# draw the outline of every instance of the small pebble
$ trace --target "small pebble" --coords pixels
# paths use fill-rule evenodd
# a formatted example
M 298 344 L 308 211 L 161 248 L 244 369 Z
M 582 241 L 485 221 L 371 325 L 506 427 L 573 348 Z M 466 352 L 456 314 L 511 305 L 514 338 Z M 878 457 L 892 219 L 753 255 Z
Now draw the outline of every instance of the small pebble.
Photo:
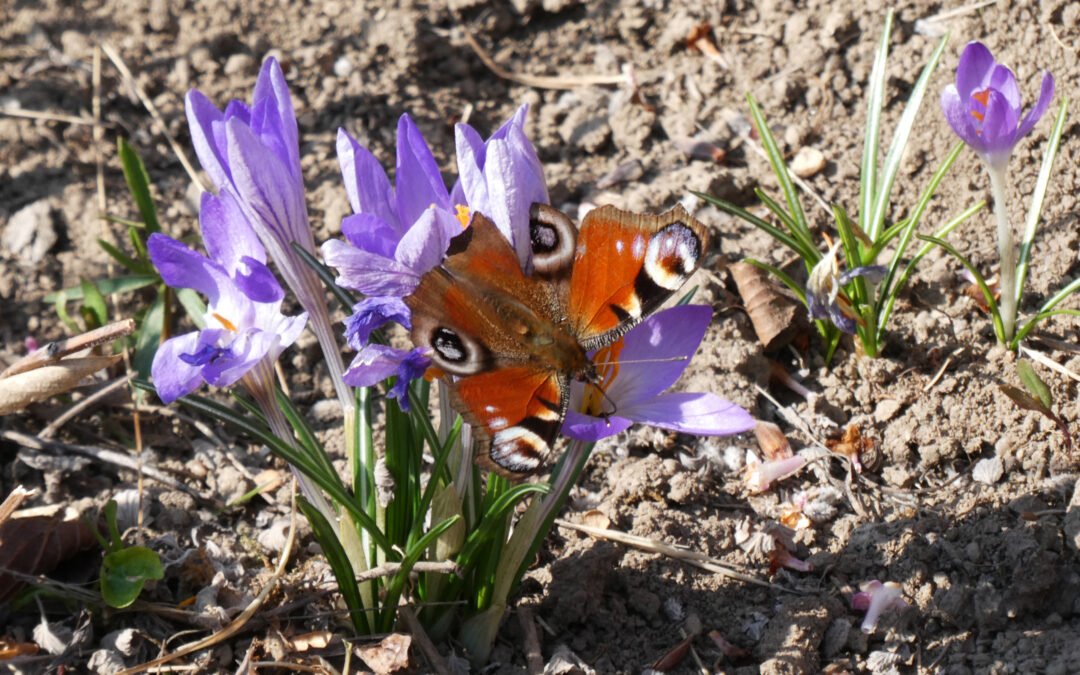
M 810 147 L 801 147 L 789 164 L 789 168 L 794 175 L 803 178 L 807 178 L 816 174 L 826 167 L 826 160 L 824 155 L 820 150 Z
M 976 481 L 988 485 L 992 485 L 998 482 L 1002 477 L 1004 473 L 1004 468 L 1002 460 L 996 456 L 991 458 L 985 458 L 977 462 L 972 471 L 972 478 Z

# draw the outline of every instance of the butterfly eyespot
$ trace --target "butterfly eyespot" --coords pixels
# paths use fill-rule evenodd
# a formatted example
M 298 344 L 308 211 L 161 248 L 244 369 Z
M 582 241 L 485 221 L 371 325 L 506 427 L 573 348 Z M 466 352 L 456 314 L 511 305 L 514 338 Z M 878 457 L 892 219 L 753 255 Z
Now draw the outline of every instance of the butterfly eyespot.
M 649 243 L 645 254 L 644 269 L 650 280 L 658 286 L 669 291 L 677 291 L 698 266 L 702 250 L 701 239 L 686 224 L 677 221 L 668 225 L 654 235 Z
M 573 261 L 576 242 L 576 228 L 569 218 L 557 210 L 549 206 L 537 203 L 532 205 L 530 211 L 529 234 L 533 257 L 534 272 L 541 277 L 553 277 L 562 270 L 569 268 Z
M 456 363 L 464 362 L 467 358 L 467 352 L 464 344 L 459 336 L 454 332 L 444 327 L 440 327 L 433 332 L 432 339 L 432 346 L 440 357 L 448 361 Z

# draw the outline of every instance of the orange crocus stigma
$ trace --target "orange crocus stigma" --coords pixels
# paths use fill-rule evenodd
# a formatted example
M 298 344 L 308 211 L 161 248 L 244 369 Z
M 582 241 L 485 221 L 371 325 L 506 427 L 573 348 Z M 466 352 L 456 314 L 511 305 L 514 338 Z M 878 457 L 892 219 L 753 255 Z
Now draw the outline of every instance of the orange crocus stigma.
M 613 343 L 597 351 L 592 360 L 596 367 L 598 378 L 598 383 L 587 383 L 582 404 L 581 413 L 594 416 L 602 416 L 604 411 L 604 392 L 617 378 L 620 366 L 619 360 L 621 352 L 624 346 L 624 340 L 621 338 Z
M 990 92 L 989 88 L 972 94 L 972 98 L 981 103 L 985 109 L 988 104 L 989 92 Z M 981 122 L 984 121 L 984 114 L 976 110 L 971 110 L 971 115 Z M 980 129 L 978 133 L 982 133 Z
M 230 321 L 217 313 L 213 313 L 212 316 L 218 320 L 226 329 L 233 332 L 237 332 L 237 327 Z
M 469 207 L 459 204 L 455 205 L 456 211 L 456 216 L 463 228 L 468 227 L 471 215 Z

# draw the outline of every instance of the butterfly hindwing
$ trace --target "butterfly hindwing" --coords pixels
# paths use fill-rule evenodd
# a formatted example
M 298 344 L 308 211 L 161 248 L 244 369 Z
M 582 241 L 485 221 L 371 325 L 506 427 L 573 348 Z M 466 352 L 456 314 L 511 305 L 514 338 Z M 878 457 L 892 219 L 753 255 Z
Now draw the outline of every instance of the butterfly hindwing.
M 591 210 L 585 217 L 579 231 L 570 288 L 568 312 L 573 332 L 585 349 L 593 349 L 611 342 L 653 312 L 687 281 L 700 265 L 708 243 L 708 229 L 679 206 L 661 215 L 636 214 L 622 211 L 610 205 Z
M 543 466 L 550 454 L 560 431 L 568 400 L 568 380 L 564 374 L 527 367 L 507 367 L 460 379 L 451 386 L 453 404 L 462 414 L 464 420 L 472 425 L 477 443 L 476 463 L 511 478 L 519 478 L 537 471 Z

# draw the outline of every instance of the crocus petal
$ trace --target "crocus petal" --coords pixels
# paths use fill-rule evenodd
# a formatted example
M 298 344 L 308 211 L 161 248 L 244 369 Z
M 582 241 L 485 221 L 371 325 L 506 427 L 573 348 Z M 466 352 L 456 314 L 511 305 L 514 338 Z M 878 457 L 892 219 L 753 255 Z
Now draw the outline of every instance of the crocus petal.
M 265 264 L 252 258 L 246 256 L 236 265 L 234 280 L 239 289 L 252 301 L 260 303 L 279 303 L 284 297 L 284 291 L 274 275 Z
M 484 174 L 483 166 L 485 147 L 480 135 L 470 126 L 458 123 L 455 127 L 455 141 L 459 179 L 455 187 L 460 189 L 470 209 L 487 215 L 489 211 L 487 185 Z
M 415 348 L 406 354 L 396 372 L 397 379 L 394 385 L 388 392 L 389 397 L 397 399 L 400 408 L 405 412 L 410 412 L 410 404 L 408 396 L 410 383 L 417 378 L 422 376 L 430 366 L 431 361 L 421 348 Z
M 537 186 L 522 158 L 516 156 L 510 143 L 502 138 L 488 143 L 484 167 L 484 174 L 487 187 L 488 211 L 487 215 L 512 244 L 516 251 L 522 268 L 528 272 L 531 268 L 531 245 L 529 231 L 529 211 L 533 203 L 547 201 L 546 191 Z
M 159 346 L 152 362 L 151 375 L 159 397 L 166 405 L 195 390 L 202 382 L 201 367 L 190 365 L 181 359 L 179 355 L 190 353 L 196 349 L 199 341 L 199 332 L 193 332 L 168 339 Z
M 280 336 L 272 332 L 253 329 L 242 334 L 238 334 L 225 352 L 211 363 L 204 367 L 202 374 L 207 383 L 220 388 L 228 388 L 237 382 L 257 364 L 265 358 L 269 361 L 274 361 L 283 349 L 280 343 Z
M 224 118 L 222 114 L 207 97 L 197 90 L 190 90 L 185 98 L 185 110 L 194 149 L 201 165 L 219 191 L 231 183 L 231 177 L 227 164 L 227 154 L 224 135 L 224 129 L 220 126 Z
M 436 162 L 421 133 L 406 113 L 399 119 L 397 141 L 397 168 L 395 177 L 397 209 L 402 224 L 407 227 L 418 219 L 426 209 L 433 205 L 437 208 L 450 211 L 449 196 Z
M 1003 94 L 995 90 L 991 89 L 988 94 L 987 108 L 979 140 L 979 146 L 972 146 L 984 156 L 984 160 L 994 166 L 999 166 L 1007 161 L 1014 145 L 1017 126 L 1019 119 L 1019 111 L 1011 106 Z
M 617 413 L 636 422 L 684 433 L 702 436 L 719 436 L 745 432 L 753 429 L 755 422 L 748 412 L 735 404 L 709 393 L 667 393 L 629 407 L 619 409 Z
M 619 416 L 612 416 L 605 419 L 581 414 L 571 409 L 567 411 L 561 433 L 571 438 L 588 442 L 593 442 L 619 433 L 630 427 L 633 421 Z
M 1046 111 L 1054 95 L 1055 87 L 1055 82 L 1053 76 L 1048 72 L 1044 72 L 1039 98 L 1034 106 L 1023 119 L 1018 128 L 1014 139 L 1018 140 L 1027 135 Z
M 952 129 L 965 143 L 973 148 L 977 148 L 980 143 L 977 122 L 970 110 L 968 99 L 961 99 L 956 87 L 950 84 L 946 86 L 941 95 L 941 107 L 946 120 Z
M 1019 117 L 1019 113 L 1021 106 L 1021 99 L 1018 85 L 1014 74 L 1008 67 L 998 64 L 992 69 L 988 88 L 989 88 L 1002 94 L 1009 105 Z
M 341 225 L 342 233 L 350 243 L 360 249 L 392 259 L 401 237 L 401 233 L 382 219 L 367 213 L 358 213 L 344 218 Z
M 270 104 L 273 108 L 273 115 L 263 119 L 272 119 L 272 129 L 267 128 L 265 124 L 255 126 L 261 136 L 272 135 L 280 139 L 274 143 L 274 151 L 287 165 L 290 172 L 297 179 L 300 175 L 300 169 L 298 135 L 298 128 L 294 110 L 287 84 L 280 66 L 275 58 L 271 57 L 264 61 L 254 89 L 253 98 L 256 106 Z
M 397 370 L 408 356 L 408 352 L 384 345 L 367 344 L 354 358 L 344 376 L 345 382 L 351 386 L 365 387 L 374 385 L 395 374 Z
M 448 212 L 435 208 L 431 208 L 424 211 L 417 221 L 402 238 L 398 245 L 394 256 L 397 261 L 420 275 L 440 264 L 452 238 L 462 232 L 460 222 Z
M 840 308 L 835 302 L 827 306 L 828 314 L 830 321 L 839 329 L 849 334 L 856 334 L 857 322 L 852 318 L 845 315 Z
M 209 257 L 221 264 L 227 270 L 234 270 L 245 256 L 265 264 L 267 258 L 264 248 L 236 200 L 230 191 L 223 191 L 217 195 L 206 192 L 202 193 L 199 215 L 200 229 Z
M 354 213 L 368 214 L 380 219 L 395 230 L 400 238 L 405 228 L 398 218 L 396 197 L 384 170 L 372 154 L 355 140 L 343 129 L 339 129 L 337 137 L 337 154 L 350 204 Z
M 811 318 L 815 320 L 828 320 L 830 317 L 828 309 L 828 301 L 814 293 L 807 293 L 806 298 L 807 300 L 808 312 Z
M 236 191 L 254 228 L 280 267 L 296 257 L 289 243 L 298 242 L 311 252 L 314 248 L 311 230 L 308 224 L 302 183 L 295 181 L 281 158 L 259 141 L 250 128 L 237 120 L 228 120 L 227 125 L 228 154 Z M 290 275 L 289 270 L 281 269 L 282 274 L 288 279 Z
M 411 311 L 399 297 L 391 296 L 387 297 L 368 297 L 353 306 L 353 314 L 345 322 L 346 326 L 345 335 L 348 344 L 356 350 L 362 349 L 367 343 L 372 332 L 390 321 L 396 321 L 407 328 L 411 328 Z
M 341 287 L 360 291 L 366 295 L 379 296 L 387 296 L 394 295 L 402 297 L 411 294 L 418 284 L 421 276 L 408 267 L 392 259 L 360 250 L 341 240 L 329 240 L 322 245 L 323 258 L 327 265 L 336 269 L 339 275 L 336 282 Z
M 191 288 L 208 297 L 211 305 L 217 304 L 223 294 L 228 293 L 231 285 L 228 273 L 219 264 L 196 252 L 179 242 L 161 233 L 154 233 L 148 238 L 147 248 L 153 263 L 168 286 L 176 288 Z
M 648 399 L 670 388 L 682 374 L 700 344 L 711 320 L 712 308 L 701 305 L 685 305 L 670 308 L 650 316 L 622 337 L 623 348 L 618 355 L 618 375 L 606 390 L 609 397 L 622 405 L 631 405 Z
M 887 272 L 887 267 L 879 265 L 871 265 L 869 266 L 864 266 L 849 270 L 839 275 L 838 281 L 841 286 L 848 285 L 855 277 L 861 277 L 865 278 L 872 283 L 880 283 Z
M 990 76 L 995 64 L 992 54 L 988 48 L 980 42 L 972 41 L 967 44 L 960 57 L 957 69 L 956 88 L 961 99 L 967 101 L 973 94 L 986 88 L 989 84 Z

